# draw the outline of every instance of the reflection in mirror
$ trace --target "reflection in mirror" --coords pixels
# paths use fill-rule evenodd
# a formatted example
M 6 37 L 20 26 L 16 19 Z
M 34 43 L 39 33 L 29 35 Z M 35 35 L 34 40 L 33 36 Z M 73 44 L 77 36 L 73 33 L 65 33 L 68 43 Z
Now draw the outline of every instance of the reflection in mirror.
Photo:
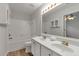
M 43 33 L 47 32 L 47 34 L 56 35 L 58 34 L 59 36 L 58 31 L 60 28 L 59 23 L 59 19 L 55 19 L 52 15 L 52 18 L 51 18 L 47 15 L 43 15 L 42 18 L 42 31 Z
M 64 16 L 65 24 L 65 31 L 66 37 L 79 38 L 79 12 L 75 12 Z

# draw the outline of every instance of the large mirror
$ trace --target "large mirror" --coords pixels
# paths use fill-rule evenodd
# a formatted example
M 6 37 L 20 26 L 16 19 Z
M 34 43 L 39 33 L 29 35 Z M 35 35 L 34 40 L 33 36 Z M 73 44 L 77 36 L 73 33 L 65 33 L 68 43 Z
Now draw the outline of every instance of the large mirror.
M 42 15 L 42 32 L 45 33 L 53 35 L 64 36 L 74 38 L 78 38 L 79 40 L 79 12 L 77 11 L 66 14 L 64 14 L 64 11 L 56 12 L 52 11 L 54 12 L 47 12 L 47 13 Z M 64 8 L 63 7 L 63 9 L 64 9 Z M 75 9 L 74 8 L 74 10 L 75 10 Z M 68 10 L 67 9 L 67 11 L 68 11 Z M 61 14 L 61 12 L 62 12 L 62 13 Z M 66 13 L 66 12 L 65 11 L 65 13 Z

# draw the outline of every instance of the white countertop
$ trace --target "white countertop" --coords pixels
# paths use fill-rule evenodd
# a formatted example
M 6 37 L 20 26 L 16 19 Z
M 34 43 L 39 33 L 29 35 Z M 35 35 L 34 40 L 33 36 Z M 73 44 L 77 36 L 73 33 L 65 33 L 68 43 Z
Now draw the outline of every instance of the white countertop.
M 71 48 L 69 49 L 71 50 L 67 51 L 63 49 L 61 50 L 62 49 L 55 47 L 57 46 L 51 45 L 55 42 L 57 41 L 51 41 L 47 42 L 47 41 L 42 39 L 41 40 L 42 36 L 37 36 L 39 37 L 35 37 L 31 39 L 46 47 L 52 51 L 53 51 L 63 56 L 79 56 L 79 47 L 73 44 L 74 45 L 69 44 L 68 48 Z

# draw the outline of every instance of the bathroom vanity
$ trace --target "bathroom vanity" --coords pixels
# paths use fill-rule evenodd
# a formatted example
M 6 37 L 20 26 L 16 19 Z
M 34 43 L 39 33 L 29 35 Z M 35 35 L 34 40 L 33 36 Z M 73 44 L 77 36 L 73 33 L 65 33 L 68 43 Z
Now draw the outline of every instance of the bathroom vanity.
M 79 42 L 78 44 L 79 40 L 76 40 L 75 38 L 75 42 L 73 38 L 68 38 L 57 36 L 53 35 L 55 36 L 51 35 L 53 36 L 48 37 L 45 39 L 44 40 L 42 36 L 40 36 L 32 38 L 32 42 L 31 51 L 32 52 L 34 56 L 79 56 L 79 52 L 78 54 L 79 50 L 79 46 L 78 48 Z M 65 39 L 69 39 L 68 42 L 69 46 L 66 46 L 62 44 L 62 41 Z
M 32 40 L 32 52 L 34 56 L 59 56 L 59 54 L 51 50 L 47 47 L 45 45 L 41 44 L 43 42 L 37 42 L 39 41 Z

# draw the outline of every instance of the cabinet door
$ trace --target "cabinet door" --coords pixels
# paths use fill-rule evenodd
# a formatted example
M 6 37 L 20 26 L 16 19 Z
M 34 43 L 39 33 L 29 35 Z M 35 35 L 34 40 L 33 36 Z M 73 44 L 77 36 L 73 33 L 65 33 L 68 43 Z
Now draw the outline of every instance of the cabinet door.
M 51 51 L 49 50 L 43 46 L 41 46 L 41 56 L 51 56 Z
M 40 43 L 39 45 L 36 41 L 35 43 L 35 56 L 40 56 Z
M 34 56 L 40 56 L 40 44 L 36 43 L 38 42 L 32 41 L 32 52 Z
M 34 51 L 35 49 L 35 43 L 32 39 L 31 50 L 32 54 L 35 55 Z

